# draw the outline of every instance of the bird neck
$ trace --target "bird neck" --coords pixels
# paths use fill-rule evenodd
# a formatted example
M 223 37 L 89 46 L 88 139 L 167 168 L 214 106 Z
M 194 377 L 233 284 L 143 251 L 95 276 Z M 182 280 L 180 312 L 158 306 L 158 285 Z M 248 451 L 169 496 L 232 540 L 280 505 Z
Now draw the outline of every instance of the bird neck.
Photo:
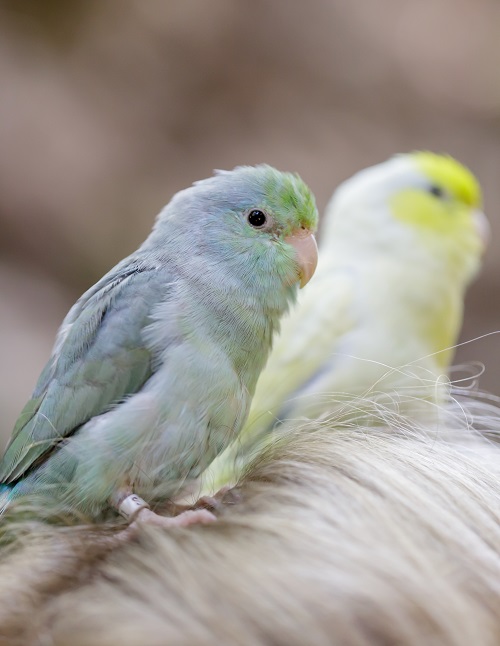
M 375 331 L 375 337 L 383 340 L 391 339 L 392 345 L 408 349 L 409 360 L 435 354 L 430 361 L 440 370 L 448 366 L 453 356 L 452 346 L 456 343 L 462 322 L 463 298 L 467 283 L 461 273 L 441 255 L 418 249 L 417 244 L 403 256 L 398 253 L 372 253 L 350 255 L 340 248 L 331 251 L 331 268 L 324 267 L 323 271 L 342 272 L 352 275 L 356 291 L 356 308 L 361 319 Z
M 235 370 L 249 392 L 253 395 L 257 379 L 267 360 L 272 344 L 273 335 L 278 331 L 281 317 L 295 300 L 298 285 L 284 286 L 281 277 L 272 271 L 257 276 L 253 270 L 252 258 L 241 254 L 226 255 L 223 263 L 218 256 L 198 252 L 186 245 L 185 256 L 190 262 L 183 264 L 178 260 L 184 256 L 179 252 L 179 244 L 174 248 L 175 254 L 170 251 L 172 245 L 156 245 L 155 258 L 161 264 L 167 263 L 171 266 L 173 275 L 179 277 L 176 281 L 177 301 L 182 304 L 177 315 L 183 319 L 182 328 L 192 335 L 196 334 L 189 321 L 202 322 L 203 334 L 207 334 L 226 354 L 233 364 Z M 149 238 L 142 246 L 141 251 L 148 249 Z M 159 254 L 157 248 L 163 249 Z
M 226 281 L 215 281 L 208 274 L 197 276 L 195 285 L 190 280 L 190 287 L 194 296 L 192 303 L 193 313 L 199 321 L 200 310 L 204 310 L 205 332 L 216 345 L 221 348 L 230 360 L 237 374 L 249 392 L 253 396 L 258 377 L 266 362 L 271 349 L 273 336 L 278 331 L 281 317 L 288 308 L 288 302 L 293 300 L 295 288 L 289 288 L 289 293 L 285 295 L 282 284 L 273 289 L 271 285 L 265 288 L 261 285 L 258 290 Z

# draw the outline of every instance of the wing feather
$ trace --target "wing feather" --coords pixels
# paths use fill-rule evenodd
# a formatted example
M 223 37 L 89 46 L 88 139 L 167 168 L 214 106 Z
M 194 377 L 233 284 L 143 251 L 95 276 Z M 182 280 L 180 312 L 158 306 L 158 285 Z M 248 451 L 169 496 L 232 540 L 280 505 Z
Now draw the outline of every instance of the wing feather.
M 22 477 L 27 471 L 46 457 L 58 444 L 91 418 L 104 412 L 124 398 L 138 391 L 153 373 L 155 363 L 152 349 L 148 347 L 142 331 L 150 322 L 151 309 L 160 298 L 165 299 L 169 282 L 166 270 L 158 270 L 124 261 L 81 297 L 69 312 L 60 329 L 51 358 L 40 376 L 32 397 L 20 414 L 7 449 L 0 463 L 0 482 L 11 483 Z

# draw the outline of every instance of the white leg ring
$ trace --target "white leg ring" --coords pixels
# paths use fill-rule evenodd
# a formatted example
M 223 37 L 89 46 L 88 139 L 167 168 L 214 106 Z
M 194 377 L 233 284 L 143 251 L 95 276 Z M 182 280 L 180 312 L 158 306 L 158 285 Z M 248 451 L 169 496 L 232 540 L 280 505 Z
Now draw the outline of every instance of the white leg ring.
M 118 507 L 118 511 L 120 515 L 130 522 L 132 522 L 141 509 L 147 508 L 149 509 L 150 507 L 147 502 L 135 494 L 131 494 L 124 499 Z

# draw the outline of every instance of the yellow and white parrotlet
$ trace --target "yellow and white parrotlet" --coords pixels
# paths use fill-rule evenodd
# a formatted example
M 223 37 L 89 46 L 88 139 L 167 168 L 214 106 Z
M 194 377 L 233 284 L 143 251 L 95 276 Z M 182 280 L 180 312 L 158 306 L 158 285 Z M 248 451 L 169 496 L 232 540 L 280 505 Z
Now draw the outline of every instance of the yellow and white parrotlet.
M 294 311 L 283 320 L 281 331 L 267 365 L 258 382 L 249 418 L 237 446 L 233 446 L 213 466 L 211 473 L 216 481 L 238 452 L 253 439 L 262 437 L 281 420 L 315 416 L 334 411 L 339 400 L 358 395 L 384 393 L 389 395 L 432 398 L 441 376 L 446 375 L 461 326 L 465 289 L 479 270 L 489 230 L 488 222 L 482 211 L 481 189 L 473 174 L 453 158 L 428 152 L 396 155 L 385 162 L 361 171 L 345 182 L 335 191 L 324 217 L 316 275 L 302 294 Z

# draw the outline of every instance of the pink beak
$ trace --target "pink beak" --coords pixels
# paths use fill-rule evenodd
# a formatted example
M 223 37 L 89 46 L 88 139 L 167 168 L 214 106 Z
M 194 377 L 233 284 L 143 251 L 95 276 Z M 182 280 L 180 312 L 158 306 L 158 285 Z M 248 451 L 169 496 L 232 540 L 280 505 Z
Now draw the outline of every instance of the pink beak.
M 318 260 L 318 251 L 316 241 L 312 232 L 308 229 L 302 228 L 295 231 L 283 240 L 295 248 L 296 253 L 296 257 L 300 270 L 300 289 L 308 283 L 315 271 Z

